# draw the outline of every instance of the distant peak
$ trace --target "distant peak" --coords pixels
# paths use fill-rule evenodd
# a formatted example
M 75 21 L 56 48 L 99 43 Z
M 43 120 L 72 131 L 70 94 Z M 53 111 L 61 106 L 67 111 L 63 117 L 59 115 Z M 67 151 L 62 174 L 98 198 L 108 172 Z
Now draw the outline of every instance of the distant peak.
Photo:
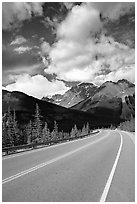
M 118 83 L 126 83 L 131 84 L 131 82 L 130 82 L 126 79 L 121 79 L 116 82 Z
M 114 84 L 116 83 L 111 81 L 108 81 L 104 82 L 101 86 L 101 87 L 109 84 Z
M 134 85 L 134 84 L 130 82 L 126 79 L 121 79 L 116 82 L 110 81 L 108 81 L 104 82 L 101 86 L 103 86 L 109 84 L 120 84 L 125 83 L 129 85 Z
M 82 82 L 77 85 L 78 86 L 97 86 L 95 84 L 88 82 Z

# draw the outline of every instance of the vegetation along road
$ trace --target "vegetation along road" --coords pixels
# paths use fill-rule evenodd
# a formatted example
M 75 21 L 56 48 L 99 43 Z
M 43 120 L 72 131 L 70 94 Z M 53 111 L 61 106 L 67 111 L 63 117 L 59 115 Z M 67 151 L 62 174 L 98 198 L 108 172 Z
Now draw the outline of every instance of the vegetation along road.
M 128 133 L 117 130 L 101 130 L 98 134 L 89 136 L 89 137 L 53 146 L 14 155 L 3 157 L 2 187 L 3 201 L 8 202 L 31 202 L 36 201 L 55 202 L 78 202 L 82 201 L 84 202 L 88 201 L 93 202 L 99 201 L 130 202 L 135 201 L 135 146 L 133 137 Z

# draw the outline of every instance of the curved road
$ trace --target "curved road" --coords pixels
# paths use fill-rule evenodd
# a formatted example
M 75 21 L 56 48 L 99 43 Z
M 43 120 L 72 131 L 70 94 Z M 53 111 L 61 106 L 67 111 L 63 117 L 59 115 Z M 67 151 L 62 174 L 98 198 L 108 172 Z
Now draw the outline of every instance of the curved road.
M 14 155 L 3 157 L 2 164 L 2 201 L 5 202 L 61 202 L 135 202 L 135 147 L 133 135 L 126 132 L 115 130 L 101 130 L 98 134 L 90 136 L 86 138 L 57 145 Z

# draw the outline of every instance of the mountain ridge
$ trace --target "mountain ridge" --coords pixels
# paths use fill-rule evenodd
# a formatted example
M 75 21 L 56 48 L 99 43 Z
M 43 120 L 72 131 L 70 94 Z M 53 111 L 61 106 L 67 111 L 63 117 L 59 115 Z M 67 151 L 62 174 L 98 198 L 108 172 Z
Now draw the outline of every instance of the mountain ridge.
M 48 97 L 44 97 L 41 99 L 64 107 L 70 108 L 81 102 L 89 97 L 91 97 L 95 95 L 96 94 L 101 92 L 101 88 L 103 91 L 103 88 L 107 86 L 106 90 L 106 94 L 109 95 L 111 95 L 112 98 L 114 95 L 124 99 L 124 96 L 129 95 L 131 91 L 133 94 L 135 85 L 127 80 L 125 79 L 121 79 L 116 82 L 108 81 L 104 82 L 102 85 L 98 86 L 95 85 L 91 83 L 83 83 L 83 82 L 77 85 L 72 87 L 70 90 L 66 91 L 63 95 L 57 94 L 49 98 Z M 112 93 L 111 91 L 112 89 Z

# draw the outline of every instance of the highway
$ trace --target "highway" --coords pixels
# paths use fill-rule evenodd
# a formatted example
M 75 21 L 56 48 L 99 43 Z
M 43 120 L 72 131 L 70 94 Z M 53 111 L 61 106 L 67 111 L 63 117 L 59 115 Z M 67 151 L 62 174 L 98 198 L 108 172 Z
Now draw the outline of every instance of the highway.
M 101 130 L 98 134 L 92 135 L 86 138 L 39 149 L 17 154 L 3 157 L 2 162 L 2 201 L 5 202 L 135 202 L 135 149 L 134 136 L 126 132 L 115 130 Z

